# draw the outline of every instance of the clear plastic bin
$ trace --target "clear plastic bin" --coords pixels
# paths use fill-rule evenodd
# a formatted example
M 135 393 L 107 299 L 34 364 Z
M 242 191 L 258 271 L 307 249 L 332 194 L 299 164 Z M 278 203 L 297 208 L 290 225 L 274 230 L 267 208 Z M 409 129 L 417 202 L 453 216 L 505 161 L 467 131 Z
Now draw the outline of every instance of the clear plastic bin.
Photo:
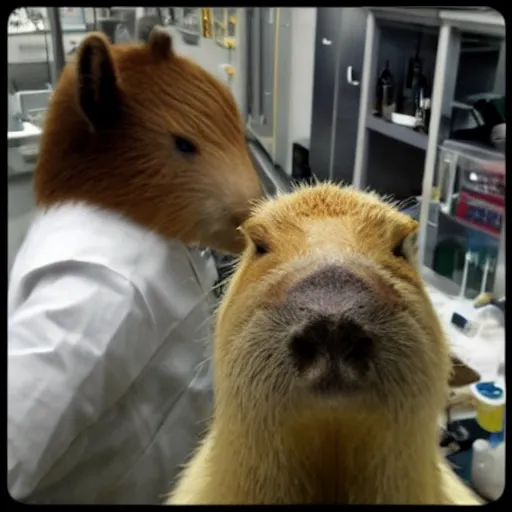
M 470 143 L 451 140 L 446 140 L 440 145 L 439 150 L 438 172 L 437 181 L 440 187 L 441 202 L 440 207 L 443 213 L 457 217 L 462 223 L 466 223 L 475 228 L 499 236 L 504 215 L 505 201 L 505 155 L 500 152 Z
M 461 293 L 468 298 L 473 298 L 481 292 L 493 290 L 502 227 L 505 216 L 505 155 L 501 152 L 472 143 L 450 140 L 446 140 L 439 146 L 438 163 L 435 181 L 439 191 L 439 206 L 438 223 L 433 227 L 429 221 L 429 242 L 425 255 L 424 264 L 438 274 L 453 281 L 462 288 Z

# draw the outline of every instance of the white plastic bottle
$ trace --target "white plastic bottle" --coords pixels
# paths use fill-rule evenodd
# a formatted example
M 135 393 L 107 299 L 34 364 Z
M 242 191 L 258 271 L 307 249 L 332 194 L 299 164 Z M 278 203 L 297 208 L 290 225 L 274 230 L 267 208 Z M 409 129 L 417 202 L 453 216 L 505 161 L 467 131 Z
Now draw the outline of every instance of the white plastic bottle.
M 487 440 L 479 439 L 473 443 L 473 455 L 471 471 L 471 480 L 474 487 L 479 494 L 490 500 L 495 501 L 503 494 L 505 486 L 505 442 L 502 442 L 493 448 Z

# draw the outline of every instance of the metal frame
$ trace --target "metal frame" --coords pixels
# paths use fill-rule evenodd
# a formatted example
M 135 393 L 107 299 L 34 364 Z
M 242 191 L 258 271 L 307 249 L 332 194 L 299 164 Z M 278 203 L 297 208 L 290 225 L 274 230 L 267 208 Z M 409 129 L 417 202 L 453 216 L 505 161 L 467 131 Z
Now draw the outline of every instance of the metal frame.
M 292 8 L 288 7 L 278 8 L 275 18 L 276 28 L 276 50 L 274 64 L 274 68 L 273 129 L 272 157 L 275 163 L 285 169 L 289 150 L 288 144 L 289 124 L 289 111 L 290 107 L 289 94 L 291 82 L 291 67 L 292 35 Z
M 499 244 L 499 250 L 496 265 L 495 277 L 493 291 L 494 295 L 498 298 L 505 297 L 506 273 L 506 223 L 504 218 L 502 226 L 500 239 Z
M 331 121 L 332 128 L 331 133 L 329 164 L 328 176 L 330 181 L 333 181 L 334 177 L 334 166 L 337 130 L 337 122 L 338 106 L 340 90 L 340 86 L 339 82 L 340 76 L 340 67 L 339 63 L 341 56 L 341 38 L 336 38 L 335 57 L 335 63 L 336 61 L 334 80 L 334 88 L 333 109 Z M 339 29 L 341 32 L 341 17 L 339 20 Z
M 377 71 L 377 50 L 380 39 L 380 30 L 376 22 L 375 13 L 369 12 L 367 18 L 363 65 L 361 81 L 361 91 L 355 157 L 353 178 L 352 182 L 355 189 L 362 189 L 366 180 L 367 155 L 368 145 L 367 119 L 371 109 L 371 104 L 373 96 L 370 91 L 373 91 L 372 86 L 375 82 Z
M 250 71 L 247 86 L 250 92 L 250 106 L 247 121 L 247 128 L 250 132 L 274 159 L 276 125 L 274 126 L 276 104 L 275 97 L 277 93 L 277 75 L 281 74 L 276 66 L 279 59 L 279 46 L 277 42 L 279 38 L 279 26 L 280 8 L 269 8 L 269 31 L 274 35 L 263 40 L 262 8 L 257 7 L 251 9 L 248 19 L 250 24 L 248 34 L 250 38 L 249 51 Z M 264 44 L 268 45 L 267 50 L 272 49 L 273 58 L 264 59 Z M 265 83 L 264 79 L 269 77 L 269 72 L 272 77 L 272 83 Z
M 249 26 L 247 33 L 248 45 L 247 58 L 247 66 L 250 71 L 246 86 L 246 91 L 248 102 L 247 130 L 266 150 L 274 163 L 284 168 L 288 157 L 289 109 L 288 95 L 291 77 L 292 13 L 292 8 L 274 8 L 269 14 L 269 24 L 273 27 L 274 47 L 272 66 L 272 84 L 267 84 L 271 90 L 263 90 L 263 85 L 262 24 L 262 15 L 261 8 L 256 7 L 248 9 L 246 21 Z M 271 111 L 266 114 L 272 117 L 263 124 L 264 106 L 264 97 L 272 97 Z
M 503 40 L 500 46 L 500 51 L 497 69 L 495 80 L 494 92 L 506 96 L 506 42 L 507 41 Z
M 63 40 L 63 35 L 61 23 L 59 7 L 47 7 L 48 19 L 53 51 L 52 76 L 53 82 L 55 85 L 66 62 Z
M 506 34 L 504 17 L 498 12 L 493 9 L 477 8 L 448 9 L 441 7 L 367 7 L 369 11 L 374 13 L 380 18 L 409 24 L 414 23 L 430 26 L 439 26 L 446 24 L 458 29 L 483 34 L 499 36 L 504 38 Z
M 506 34 L 505 21 L 504 17 L 497 11 L 469 10 L 450 10 L 442 9 L 438 11 L 438 16 L 441 21 L 461 30 L 496 36 L 505 38 Z
M 432 93 L 431 115 L 429 127 L 429 132 L 422 183 L 422 195 L 420 211 L 420 228 L 418 240 L 418 261 L 423 264 L 425 258 L 428 221 L 430 203 L 432 199 L 432 193 L 437 162 L 441 120 L 442 116 L 450 113 L 450 105 L 453 98 L 457 76 L 458 64 L 460 52 L 460 35 L 457 30 L 447 24 L 441 26 L 439 35 Z
M 246 8 L 237 8 L 237 20 L 236 43 L 236 47 L 234 51 L 230 52 L 228 56 L 232 56 L 233 60 L 233 64 L 236 70 L 236 76 L 232 83 L 232 91 L 239 104 L 239 108 L 242 115 L 243 119 L 247 119 L 250 101 L 248 91 L 248 71 L 250 68 L 250 63 L 247 57 L 249 48 L 248 33 L 248 15 Z
M 251 100 L 250 117 L 253 119 L 259 119 L 261 112 L 261 107 L 260 103 L 261 95 L 261 45 L 260 41 L 261 37 L 261 22 L 260 7 L 253 7 L 251 13 L 251 15 L 249 20 L 251 24 L 249 35 L 251 38 L 251 43 L 249 46 L 250 51 L 251 73 L 251 77 L 253 78 L 257 76 L 258 80 L 251 80 Z

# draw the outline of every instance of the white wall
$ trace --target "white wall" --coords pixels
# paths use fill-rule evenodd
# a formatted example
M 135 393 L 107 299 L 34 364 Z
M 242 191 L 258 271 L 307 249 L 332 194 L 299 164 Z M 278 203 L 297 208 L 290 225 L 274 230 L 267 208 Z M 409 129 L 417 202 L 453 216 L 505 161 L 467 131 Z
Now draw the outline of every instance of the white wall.
M 309 138 L 311 129 L 313 89 L 314 61 L 317 8 L 302 7 L 292 8 L 292 37 L 291 74 L 289 102 L 288 154 L 285 169 L 287 173 L 291 174 L 291 151 L 293 141 L 303 138 Z
M 246 105 L 245 68 L 245 57 L 246 47 L 243 38 L 246 37 L 244 8 L 239 8 L 237 16 L 237 48 L 231 51 L 219 45 L 213 39 L 207 39 L 201 38 L 198 45 L 189 45 L 184 42 L 178 29 L 174 27 L 167 28 L 173 36 L 173 44 L 174 48 L 177 53 L 193 60 L 214 75 L 227 83 L 228 81 L 228 75 L 221 66 L 225 64 L 230 64 L 235 67 L 236 73 L 232 80 L 231 87 L 234 96 L 237 101 L 241 111 L 245 111 Z

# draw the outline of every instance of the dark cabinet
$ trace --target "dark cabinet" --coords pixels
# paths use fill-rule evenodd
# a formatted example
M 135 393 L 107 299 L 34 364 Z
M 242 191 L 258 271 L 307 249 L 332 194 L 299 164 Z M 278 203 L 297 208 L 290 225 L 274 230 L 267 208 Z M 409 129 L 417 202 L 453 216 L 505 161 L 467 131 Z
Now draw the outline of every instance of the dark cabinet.
M 331 179 L 351 183 L 354 167 L 360 97 L 360 84 L 364 52 L 366 21 L 366 11 L 361 8 L 318 8 L 316 32 L 312 120 L 310 144 L 310 163 L 313 174 L 320 180 Z
M 317 8 L 317 15 L 313 91 L 313 101 L 310 149 L 310 166 L 313 173 L 318 179 L 325 180 L 329 179 L 331 164 L 331 150 L 334 119 L 333 115 L 335 94 L 337 53 L 339 46 L 341 13 L 342 9 L 336 8 Z

